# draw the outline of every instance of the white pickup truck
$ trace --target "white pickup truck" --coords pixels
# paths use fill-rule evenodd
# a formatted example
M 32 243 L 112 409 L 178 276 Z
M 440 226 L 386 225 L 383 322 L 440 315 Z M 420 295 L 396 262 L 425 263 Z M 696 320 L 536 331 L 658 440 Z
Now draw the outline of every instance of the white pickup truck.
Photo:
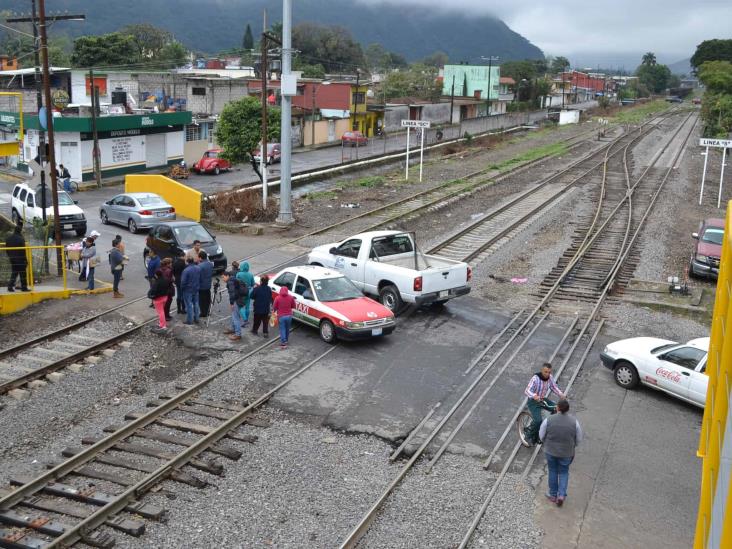
M 472 275 L 471 267 L 465 263 L 421 253 L 416 248 L 412 234 L 396 231 L 375 231 L 355 235 L 339 243 L 328 244 L 314 248 L 308 256 L 308 264 L 333 268 L 344 273 L 364 293 L 379 297 L 381 303 L 396 313 L 401 309 L 404 303 L 413 303 L 419 306 L 429 304 L 443 304 L 450 299 L 470 293 L 468 284 Z

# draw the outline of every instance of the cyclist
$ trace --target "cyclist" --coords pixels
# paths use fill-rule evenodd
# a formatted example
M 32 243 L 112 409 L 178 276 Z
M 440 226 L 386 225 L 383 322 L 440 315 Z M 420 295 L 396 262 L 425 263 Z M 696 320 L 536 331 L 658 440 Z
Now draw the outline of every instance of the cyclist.
M 566 398 L 564 394 L 558 386 L 551 374 L 553 366 L 549 363 L 544 363 L 539 371 L 533 375 L 524 392 L 527 397 L 527 406 L 532 417 L 532 422 L 526 433 L 526 442 L 533 446 L 539 442 L 539 430 L 543 419 L 541 411 L 545 409 L 552 411 L 556 409 L 556 404 L 547 398 L 550 391 L 557 395 L 562 400 Z
M 67 168 L 62 164 L 59 165 L 58 174 L 59 177 L 62 181 L 64 190 L 68 192 L 72 192 L 70 181 L 71 181 L 71 176 Z

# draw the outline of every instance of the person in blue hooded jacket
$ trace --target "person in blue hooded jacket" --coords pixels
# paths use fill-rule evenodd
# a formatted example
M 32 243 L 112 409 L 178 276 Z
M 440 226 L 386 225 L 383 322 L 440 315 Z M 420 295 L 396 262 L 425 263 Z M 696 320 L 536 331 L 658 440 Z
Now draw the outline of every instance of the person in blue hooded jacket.
M 236 279 L 242 284 L 246 285 L 246 295 L 244 304 L 240 309 L 240 313 L 243 320 L 243 327 L 248 326 L 250 302 L 250 294 L 255 284 L 254 276 L 249 272 L 250 266 L 248 262 L 245 261 L 240 264 L 239 271 L 236 276 Z

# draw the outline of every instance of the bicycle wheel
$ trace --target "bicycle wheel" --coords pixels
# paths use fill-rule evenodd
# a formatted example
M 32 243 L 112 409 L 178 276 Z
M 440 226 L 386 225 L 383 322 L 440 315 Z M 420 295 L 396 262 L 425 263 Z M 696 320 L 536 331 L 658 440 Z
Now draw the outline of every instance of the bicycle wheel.
M 527 411 L 522 411 L 519 415 L 516 421 L 516 424 L 519 438 L 522 444 L 527 447 L 531 447 L 534 445 L 527 437 L 528 431 L 531 426 L 533 420 L 531 414 Z
M 79 188 L 79 186 L 78 182 L 72 180 L 72 181 L 69 182 L 69 187 L 71 192 L 78 192 Z

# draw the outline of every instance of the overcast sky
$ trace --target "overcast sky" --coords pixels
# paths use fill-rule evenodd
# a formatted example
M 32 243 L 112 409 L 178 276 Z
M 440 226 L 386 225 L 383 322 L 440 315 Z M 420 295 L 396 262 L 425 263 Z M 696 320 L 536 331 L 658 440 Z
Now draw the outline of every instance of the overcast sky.
M 672 63 L 691 56 L 697 44 L 706 39 L 717 38 L 732 38 L 732 0 L 615 0 L 607 2 L 588 0 L 519 1 L 504 0 L 359 0 L 371 3 L 387 2 L 419 4 L 437 9 L 462 10 L 475 13 L 490 13 L 499 17 L 515 31 L 521 34 L 543 50 L 548 55 L 565 55 L 574 63 L 594 64 L 600 62 L 623 64 L 639 52 L 654 51 L 661 62 Z

